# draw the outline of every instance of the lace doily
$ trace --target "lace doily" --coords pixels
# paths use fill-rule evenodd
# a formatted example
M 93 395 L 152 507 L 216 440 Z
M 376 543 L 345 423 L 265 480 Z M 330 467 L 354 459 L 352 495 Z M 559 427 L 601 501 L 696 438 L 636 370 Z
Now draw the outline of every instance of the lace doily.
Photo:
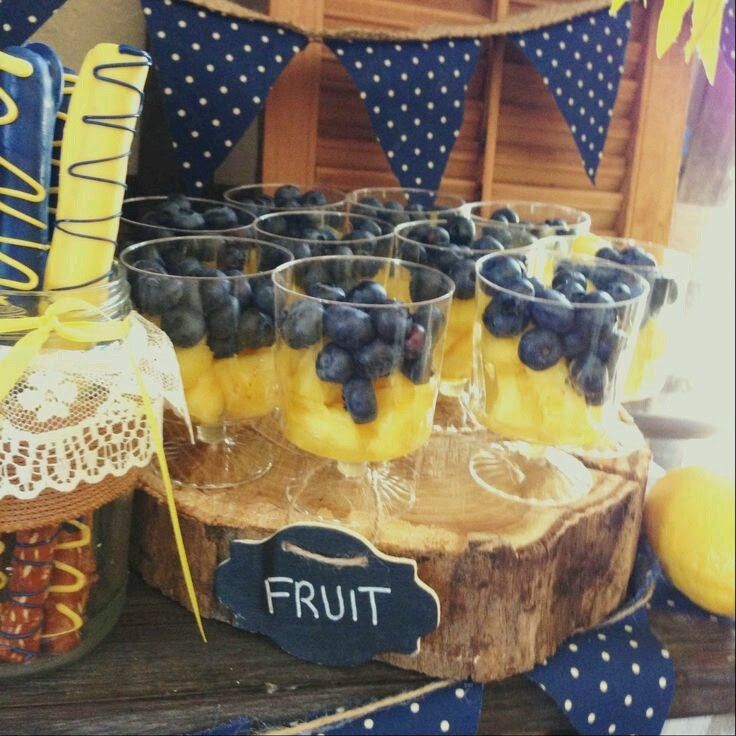
M 167 336 L 154 325 L 133 314 L 131 328 L 126 341 L 97 345 L 84 349 L 77 347 L 43 349 L 0 405 L 0 499 L 10 496 L 23 500 L 33 499 L 46 489 L 68 493 L 82 483 L 94 484 L 109 476 L 122 476 L 132 469 L 148 465 L 155 451 L 145 414 L 140 389 L 128 356 L 134 356 L 160 424 L 165 404 L 189 421 L 175 352 Z M 11 348 L 0 346 L 0 362 Z

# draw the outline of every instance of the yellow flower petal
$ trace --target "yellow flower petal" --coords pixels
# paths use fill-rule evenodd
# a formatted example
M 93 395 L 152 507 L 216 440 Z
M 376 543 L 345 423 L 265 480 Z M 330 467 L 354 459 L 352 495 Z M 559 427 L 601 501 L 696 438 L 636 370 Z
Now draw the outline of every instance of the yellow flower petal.
M 620 10 L 629 0 L 612 0 L 610 11 L 610 15 L 615 16 Z
M 656 51 L 658 59 L 662 57 L 677 39 L 680 33 L 685 14 L 692 4 L 694 0 L 665 0 L 659 17 L 656 41 Z
M 692 18 L 692 32 L 685 48 L 685 58 L 689 61 L 693 53 L 697 48 L 706 72 L 709 82 L 713 84 L 715 77 L 719 51 L 719 44 L 722 26 L 722 21 L 725 4 L 725 0 L 695 0 Z

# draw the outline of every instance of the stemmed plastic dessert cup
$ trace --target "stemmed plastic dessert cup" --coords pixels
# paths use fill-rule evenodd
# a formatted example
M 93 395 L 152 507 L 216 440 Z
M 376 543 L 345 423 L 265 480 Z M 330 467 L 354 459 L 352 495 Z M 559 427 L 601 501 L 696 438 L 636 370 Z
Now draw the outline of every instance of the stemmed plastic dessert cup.
M 224 192 L 223 198 L 225 202 L 242 207 L 253 213 L 256 217 L 276 212 L 281 212 L 296 209 L 319 209 L 340 210 L 345 209 L 347 194 L 342 190 L 332 187 L 316 184 L 309 187 L 282 182 L 244 185 L 233 187 Z
M 299 450 L 300 466 L 288 491 L 292 516 L 341 522 L 374 535 L 379 520 L 407 511 L 413 505 L 423 446 L 431 435 L 450 305 L 454 286 L 449 278 L 437 271 L 408 261 L 364 256 L 317 256 L 294 261 L 277 269 L 274 274 L 277 330 L 276 362 L 279 386 L 282 429 L 286 439 Z
M 489 492 L 562 503 L 585 494 L 590 489 L 590 477 L 572 453 L 617 453 L 624 447 L 628 431 L 620 416 L 623 388 L 649 294 L 649 284 L 639 274 L 617 263 L 579 254 L 560 254 L 535 242 L 534 246 L 486 255 L 477 262 L 476 316 L 471 404 L 475 417 L 497 438 L 471 460 L 471 475 Z
M 527 246 L 541 238 L 552 235 L 575 235 L 589 232 L 591 225 L 590 215 L 584 211 L 570 207 L 551 203 L 528 201 L 485 200 L 465 204 L 461 209 L 461 214 L 489 221 L 483 228 L 483 234 L 494 239 L 502 246 L 507 249 Z
M 693 276 L 693 259 L 687 253 L 655 243 L 629 238 L 605 237 L 590 234 L 582 236 L 550 237 L 539 241 L 539 245 L 563 254 L 574 253 L 587 253 L 626 266 L 644 278 L 650 284 L 649 297 L 623 390 L 623 401 L 628 402 L 642 401 L 656 396 L 663 388 L 669 376 L 673 374 L 677 356 L 686 348 L 681 338 L 685 333 L 686 305 L 689 286 Z
M 120 221 L 119 251 L 130 245 L 149 240 L 194 234 L 199 235 L 212 235 L 216 234 L 228 237 L 250 237 L 250 227 L 255 219 L 255 215 L 247 209 L 237 204 L 226 204 L 221 201 L 178 195 L 168 196 L 146 196 L 124 199 Z
M 272 466 L 273 446 L 258 430 L 258 424 L 276 408 L 274 289 L 271 276 L 275 268 L 293 259 L 292 253 L 277 245 L 244 238 L 201 235 L 153 240 L 128 246 L 119 257 L 131 285 L 131 299 L 140 313 L 160 326 L 174 344 L 196 441 L 193 446 L 183 422 L 173 418 L 165 424 L 166 449 L 172 476 L 176 482 L 205 489 L 233 488 L 262 476 Z
M 443 216 L 456 211 L 465 204 L 465 200 L 459 196 L 446 191 L 418 188 L 394 187 L 369 187 L 355 190 L 347 194 L 347 207 L 352 212 L 370 217 L 389 224 L 393 227 L 411 221 L 430 219 Z

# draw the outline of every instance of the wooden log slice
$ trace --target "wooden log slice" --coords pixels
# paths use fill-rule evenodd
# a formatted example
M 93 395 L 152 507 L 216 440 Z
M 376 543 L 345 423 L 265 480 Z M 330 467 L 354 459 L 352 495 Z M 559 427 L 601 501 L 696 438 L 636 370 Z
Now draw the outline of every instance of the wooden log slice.
M 553 653 L 559 644 L 576 630 L 589 628 L 603 621 L 623 600 L 634 560 L 641 522 L 643 499 L 649 455 L 643 439 L 634 428 L 632 449 L 620 456 L 581 458 L 590 468 L 594 486 L 587 495 L 565 506 L 511 513 L 471 479 L 467 458 L 491 436 L 434 434 L 425 452 L 416 504 L 409 514 L 382 522 L 378 531 L 369 524 L 352 524 L 385 553 L 416 559 L 419 577 L 436 591 L 441 605 L 440 628 L 422 640 L 420 652 L 414 656 L 384 654 L 381 660 L 441 678 L 470 678 L 483 683 L 527 671 Z M 296 475 L 304 472 L 305 455 L 281 446 L 272 470 L 258 481 L 235 490 L 203 491 L 187 487 L 177 488 L 177 505 L 202 615 L 231 623 L 231 615 L 214 597 L 213 577 L 216 566 L 228 557 L 231 539 L 262 539 L 295 519 L 288 514 L 284 490 Z M 158 476 L 150 468 L 142 477 L 143 489 L 136 496 L 133 550 L 133 562 L 148 583 L 186 607 L 187 600 Z M 329 507 L 337 492 L 336 487 L 324 487 L 324 506 Z

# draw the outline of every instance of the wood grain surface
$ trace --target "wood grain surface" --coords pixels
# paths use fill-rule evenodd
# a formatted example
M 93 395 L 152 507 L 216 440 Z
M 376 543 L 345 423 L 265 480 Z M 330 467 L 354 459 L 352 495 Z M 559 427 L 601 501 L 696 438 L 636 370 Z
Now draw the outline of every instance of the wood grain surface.
M 292 658 L 265 639 L 214 621 L 206 622 L 209 645 L 199 642 L 192 615 L 133 576 L 123 617 L 106 642 L 81 661 L 64 670 L 17 681 L 3 682 L 0 688 L 0 734 L 34 734 L 187 733 L 206 729 L 244 715 L 271 724 L 284 724 L 314 712 L 358 704 L 424 685 L 427 677 L 379 663 L 348 669 L 325 668 Z M 671 653 L 677 675 L 676 693 L 670 718 L 733 712 L 734 680 L 734 635 L 732 626 L 654 611 L 650 614 L 654 631 Z M 479 733 L 569 734 L 569 725 L 551 700 L 521 675 L 487 686 Z

